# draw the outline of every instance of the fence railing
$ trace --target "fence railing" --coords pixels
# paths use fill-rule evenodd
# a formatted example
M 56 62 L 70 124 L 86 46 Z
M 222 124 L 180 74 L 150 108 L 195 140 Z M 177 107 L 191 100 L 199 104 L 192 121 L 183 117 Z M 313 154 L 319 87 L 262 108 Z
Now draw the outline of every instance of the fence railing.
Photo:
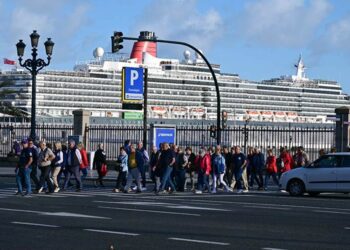
M 222 145 L 230 146 L 237 145 L 241 146 L 245 152 L 244 146 L 258 147 L 264 152 L 269 148 L 274 149 L 276 154 L 281 146 L 287 147 L 293 151 L 298 146 L 303 146 L 311 159 L 317 158 L 318 152 L 322 147 L 327 151 L 335 145 L 335 128 L 331 126 L 310 127 L 272 126 L 232 126 L 222 131 Z M 87 144 L 86 146 L 88 151 L 92 151 L 96 150 L 99 143 L 104 143 L 107 157 L 110 160 L 116 159 L 120 146 L 122 146 L 125 140 L 130 140 L 133 144 L 142 140 L 143 132 L 142 126 L 108 126 L 94 125 L 85 129 L 86 140 Z M 201 146 L 215 146 L 216 140 L 210 137 L 210 133 L 209 126 L 192 125 L 190 126 L 178 126 L 176 133 L 176 144 L 183 147 L 191 146 L 196 153 Z M 19 125 L 13 126 L 0 124 L 0 156 L 5 157 L 11 150 L 14 140 L 19 141 L 30 134 L 30 125 Z M 40 140 L 44 139 L 49 142 L 53 142 L 58 141 L 67 142 L 69 135 L 73 135 L 73 126 L 69 125 L 50 125 L 37 125 L 37 134 Z M 152 145 L 152 138 L 148 138 L 149 143 L 148 148 Z

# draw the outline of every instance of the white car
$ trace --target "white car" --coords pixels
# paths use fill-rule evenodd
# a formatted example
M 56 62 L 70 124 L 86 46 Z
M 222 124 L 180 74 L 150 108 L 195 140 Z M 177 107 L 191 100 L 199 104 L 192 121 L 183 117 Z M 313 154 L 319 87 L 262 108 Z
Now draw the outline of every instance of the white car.
M 350 153 L 341 152 L 343 153 L 331 153 L 323 156 L 305 167 L 297 168 L 289 171 L 282 174 L 280 181 L 280 189 L 288 192 L 293 196 L 299 196 L 307 192 L 310 196 L 315 196 L 323 192 L 335 192 L 346 193 L 350 192 Z

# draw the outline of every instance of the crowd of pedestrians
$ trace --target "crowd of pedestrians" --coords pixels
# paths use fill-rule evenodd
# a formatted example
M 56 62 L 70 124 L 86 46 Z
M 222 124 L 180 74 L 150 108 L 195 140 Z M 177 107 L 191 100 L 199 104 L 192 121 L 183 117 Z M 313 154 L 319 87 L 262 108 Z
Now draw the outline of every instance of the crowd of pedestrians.
M 146 185 L 146 177 L 149 176 L 153 183 L 152 191 L 158 194 L 191 191 L 197 194 L 236 191 L 237 193 L 248 192 L 253 189 L 260 190 L 268 190 L 271 177 L 275 186 L 279 186 L 279 179 L 281 174 L 295 168 L 304 166 L 309 163 L 309 157 L 300 146 L 293 156 L 286 148 L 281 148 L 276 156 L 272 149 L 268 149 L 265 155 L 259 148 L 248 147 L 246 156 L 239 146 L 230 147 L 202 147 L 195 153 L 191 147 L 182 148 L 173 144 L 165 143 L 152 147 L 149 155 L 141 142 L 134 146 L 128 139 L 120 149 L 116 160 L 117 172 L 116 185 L 112 192 L 133 192 L 140 193 L 147 190 Z M 52 145 L 42 140 L 36 147 L 31 139 L 26 139 L 21 141 L 21 149 L 19 153 L 19 162 L 16 171 L 16 181 L 18 188 L 17 194 L 26 195 L 32 194 L 32 180 L 35 187 L 33 193 L 47 193 L 62 192 L 74 186 L 78 193 L 83 189 L 83 183 L 87 176 L 89 165 L 88 156 L 83 144 L 76 145 L 75 140 L 70 140 L 67 146 L 58 141 Z M 94 156 L 92 164 L 99 176 L 94 180 L 94 187 L 104 187 L 104 179 L 107 169 L 107 162 L 103 144 L 99 144 Z M 38 179 L 38 168 L 41 172 Z M 320 156 L 325 152 L 321 150 Z M 75 180 L 75 185 L 71 182 Z

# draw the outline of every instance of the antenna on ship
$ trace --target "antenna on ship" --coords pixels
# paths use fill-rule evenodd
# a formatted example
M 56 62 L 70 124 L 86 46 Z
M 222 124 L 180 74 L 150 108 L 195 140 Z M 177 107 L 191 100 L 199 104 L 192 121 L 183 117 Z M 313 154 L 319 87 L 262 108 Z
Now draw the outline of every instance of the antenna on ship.
M 304 80 L 306 78 L 305 71 L 306 68 L 303 61 L 302 57 L 302 53 L 300 53 L 298 63 L 294 65 L 297 69 L 296 74 L 296 80 Z

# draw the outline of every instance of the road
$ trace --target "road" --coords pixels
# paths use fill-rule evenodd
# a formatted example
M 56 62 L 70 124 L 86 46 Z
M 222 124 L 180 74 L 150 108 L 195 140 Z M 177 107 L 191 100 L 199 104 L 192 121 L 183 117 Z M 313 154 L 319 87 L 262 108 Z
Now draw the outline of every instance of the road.
M 80 194 L 72 191 L 50 195 L 44 194 L 34 195 L 30 198 L 15 196 L 15 187 L 13 178 L 0 178 L 0 249 L 108 249 L 111 244 L 116 249 L 286 249 L 350 249 L 350 195 L 323 195 L 315 198 L 307 196 L 296 198 L 291 197 L 287 194 L 276 191 L 264 192 L 255 191 L 245 194 L 225 193 L 196 195 L 189 193 L 156 196 L 150 192 L 139 194 L 116 194 L 111 192 L 113 183 L 108 183 L 106 188 L 94 188 L 88 183 Z

